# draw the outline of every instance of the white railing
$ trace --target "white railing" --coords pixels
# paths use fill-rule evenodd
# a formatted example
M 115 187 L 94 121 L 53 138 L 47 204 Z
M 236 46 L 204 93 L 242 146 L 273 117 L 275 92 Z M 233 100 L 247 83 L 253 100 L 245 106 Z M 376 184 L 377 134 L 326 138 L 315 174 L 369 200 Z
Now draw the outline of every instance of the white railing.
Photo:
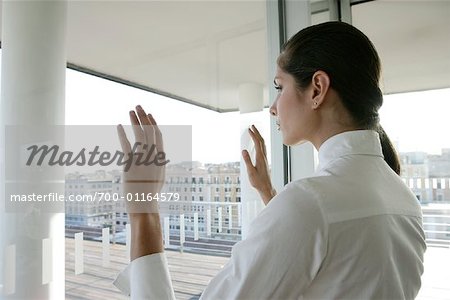
M 404 177 L 403 180 L 409 187 L 416 196 L 422 205 L 423 217 L 423 225 L 426 237 L 427 245 L 433 247 L 446 247 L 450 248 L 450 178 L 446 177 L 438 178 L 416 177 Z
M 242 209 L 241 203 L 225 202 L 183 201 L 172 202 L 172 209 L 165 207 L 161 210 L 165 248 L 174 250 L 195 252 L 207 254 L 229 256 L 233 245 L 241 239 Z M 423 223 L 427 245 L 433 247 L 443 247 L 450 248 L 450 178 L 403 178 L 404 182 L 410 187 L 422 203 Z M 109 242 L 125 244 L 129 252 L 129 224 L 126 231 L 111 233 L 107 230 L 97 229 L 89 233 L 89 229 L 81 230 L 74 228 L 68 236 L 80 231 L 84 231 L 84 239 L 93 239 L 103 242 L 103 265 L 108 265 L 109 255 Z M 79 257 L 82 252 L 80 244 L 84 240 L 78 235 L 75 242 Z M 79 264 L 76 272 L 83 269 Z M 437 195 L 441 195 L 438 200 Z M 110 230 L 114 229 L 113 225 Z
M 218 255 L 229 256 L 233 245 L 241 239 L 241 230 L 242 218 L 241 203 L 231 202 L 178 201 L 165 204 L 161 209 L 161 217 L 165 247 L 166 249 L 195 252 Z M 89 240 L 104 241 L 102 228 L 97 228 L 67 225 L 66 230 L 66 237 L 73 238 L 76 233 L 83 232 L 85 240 Z M 115 226 L 111 226 L 111 243 L 127 244 L 127 230 L 114 232 Z M 113 218 L 112 222 L 116 222 Z
M 430 204 L 426 206 L 422 206 L 423 218 L 423 225 L 426 237 L 426 241 L 428 246 L 435 247 L 443 247 L 450 248 L 450 204 Z

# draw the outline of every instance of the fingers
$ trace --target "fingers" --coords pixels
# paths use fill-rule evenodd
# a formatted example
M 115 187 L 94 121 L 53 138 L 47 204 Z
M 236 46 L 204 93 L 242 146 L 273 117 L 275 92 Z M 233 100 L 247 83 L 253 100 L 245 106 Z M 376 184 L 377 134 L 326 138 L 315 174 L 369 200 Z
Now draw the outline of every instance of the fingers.
M 130 111 L 129 113 L 133 131 L 135 136 L 135 139 L 136 143 L 138 142 L 142 143 L 141 144 L 138 148 L 138 149 L 142 149 L 142 144 L 143 144 L 145 143 L 145 139 L 144 132 L 142 128 L 135 112 L 134 111 Z
M 247 150 L 242 150 L 242 153 L 243 159 L 245 163 L 247 168 L 247 172 L 250 173 L 254 171 L 255 170 L 255 166 L 253 165 L 249 154 Z
M 131 151 L 131 146 L 126 136 L 126 134 L 121 124 L 120 123 L 117 127 L 117 130 L 122 150 L 126 155 L 130 155 Z
M 260 155 L 266 156 L 266 149 L 263 137 L 262 137 L 257 128 L 253 125 L 249 129 L 249 133 L 255 145 L 255 148 L 257 156 Z
M 256 136 L 260 142 L 262 152 L 264 155 L 264 156 L 268 155 L 266 153 L 266 148 L 265 144 L 264 139 L 258 130 L 255 125 L 252 125 L 254 131 Z
M 163 140 L 161 131 L 157 125 L 155 120 L 151 114 L 146 114 L 145 110 L 140 106 L 140 105 L 136 106 L 136 111 L 130 111 L 130 119 L 135 137 L 136 141 L 142 144 L 137 148 L 137 152 L 143 151 L 142 145 L 146 143 L 149 147 L 154 144 L 156 146 L 157 152 L 163 152 L 164 149 L 163 144 Z
M 142 126 L 145 137 L 145 142 L 147 145 L 151 145 L 155 143 L 155 135 L 153 125 L 149 117 L 144 110 L 139 104 L 136 108 L 137 115 L 139 118 L 140 123 Z
M 139 105 L 135 107 L 137 108 L 136 109 L 137 115 L 139 118 L 140 123 L 143 125 L 152 125 L 148 116 L 145 112 L 143 108 Z
M 158 152 L 162 152 L 164 151 L 163 140 L 161 131 L 158 126 L 155 120 L 151 114 L 148 114 L 148 117 L 154 128 L 155 133 L 156 137 L 155 136 L 157 150 Z

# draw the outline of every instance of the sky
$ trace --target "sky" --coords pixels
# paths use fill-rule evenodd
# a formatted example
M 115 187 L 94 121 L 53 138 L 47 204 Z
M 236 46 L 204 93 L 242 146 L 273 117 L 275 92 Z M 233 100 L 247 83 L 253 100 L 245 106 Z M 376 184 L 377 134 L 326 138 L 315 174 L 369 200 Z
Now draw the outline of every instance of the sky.
M 66 114 L 65 119 L 67 125 L 113 125 L 120 124 L 127 125 L 131 124 L 127 113 L 139 104 L 148 112 L 154 116 L 158 124 L 165 125 L 192 125 L 192 160 L 208 163 L 220 163 L 240 160 L 241 138 L 241 133 L 244 129 L 242 124 L 250 125 L 250 121 L 259 116 L 261 120 L 256 124 L 268 141 L 270 124 L 268 109 L 248 116 L 236 112 L 226 113 L 220 113 L 147 92 L 71 70 L 67 70 L 66 85 Z
M 380 110 L 381 123 L 390 137 L 398 145 L 398 150 L 402 152 L 417 151 L 423 151 L 432 154 L 441 154 L 441 148 L 450 148 L 450 88 L 447 89 L 388 95 L 384 97 L 384 103 Z

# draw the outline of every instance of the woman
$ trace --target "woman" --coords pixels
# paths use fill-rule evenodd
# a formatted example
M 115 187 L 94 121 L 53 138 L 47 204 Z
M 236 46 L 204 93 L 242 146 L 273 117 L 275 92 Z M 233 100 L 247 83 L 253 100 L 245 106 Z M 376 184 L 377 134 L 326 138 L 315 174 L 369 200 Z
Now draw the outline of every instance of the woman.
M 319 152 L 319 166 L 314 176 L 289 183 L 277 196 L 271 184 L 268 171 L 264 141 L 255 127 L 248 129 L 257 149 L 254 166 L 247 151 L 243 152 L 251 184 L 256 188 L 267 206 L 253 222 L 247 238 L 235 245 L 229 262 L 210 283 L 202 295 L 204 299 L 413 299 L 420 288 L 425 244 L 420 207 L 415 197 L 400 179 L 400 164 L 391 142 L 379 124 L 378 110 L 384 101 L 378 85 L 380 74 L 380 62 L 374 46 L 363 33 L 346 23 L 329 22 L 302 29 L 286 43 L 277 61 L 278 67 L 274 82 L 279 95 L 269 111 L 277 120 L 285 145 L 295 145 L 309 140 Z M 158 214 L 137 214 L 130 214 L 132 230 L 132 263 L 116 282 L 124 291 L 130 283 L 132 298 L 174 298 L 164 255 Z M 132 125 L 157 125 L 139 106 L 136 113 L 131 113 Z M 155 139 L 150 129 L 140 129 L 135 138 L 140 141 L 147 131 L 151 142 Z M 123 130 L 119 126 L 119 134 L 125 151 L 131 151 Z M 139 189 L 149 192 L 157 192 L 156 180 L 150 179 L 152 187 Z M 136 191 L 130 187 L 125 182 L 125 191 Z M 149 234 L 154 238 L 148 242 Z

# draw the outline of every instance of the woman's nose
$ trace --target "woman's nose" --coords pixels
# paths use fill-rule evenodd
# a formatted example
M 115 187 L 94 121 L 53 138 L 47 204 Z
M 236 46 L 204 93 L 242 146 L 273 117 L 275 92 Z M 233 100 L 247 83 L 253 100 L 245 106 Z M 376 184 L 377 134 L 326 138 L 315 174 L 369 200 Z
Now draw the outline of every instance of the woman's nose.
M 276 102 L 270 107 L 270 111 L 269 109 L 271 115 L 274 116 L 278 115 L 277 114 L 276 108 L 275 104 Z

